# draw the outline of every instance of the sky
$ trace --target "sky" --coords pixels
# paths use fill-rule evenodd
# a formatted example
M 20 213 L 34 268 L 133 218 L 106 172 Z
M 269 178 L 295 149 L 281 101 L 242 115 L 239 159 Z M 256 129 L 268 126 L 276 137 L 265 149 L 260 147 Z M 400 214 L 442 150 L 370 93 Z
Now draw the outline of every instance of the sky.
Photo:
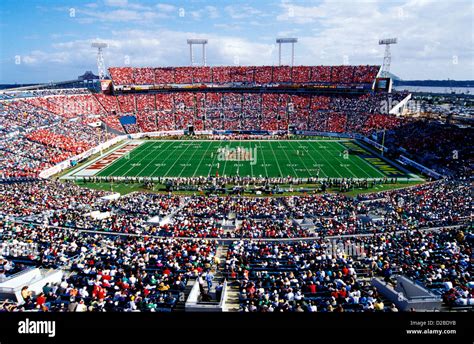
M 207 38 L 207 65 L 278 65 L 278 48 L 275 42 L 276 37 L 297 37 L 299 42 L 295 44 L 295 65 L 383 64 L 384 47 L 377 44 L 379 39 L 396 37 L 399 42 L 391 47 L 392 61 L 390 71 L 405 80 L 426 79 L 474 80 L 474 2 L 470 0 L 366 0 L 362 1 L 340 0 L 285 0 L 221 1 L 189 0 L 185 1 L 121 0 L 0 0 L 0 83 L 26 83 L 71 80 L 89 70 L 97 74 L 96 51 L 90 46 L 92 42 L 100 41 L 108 44 L 104 54 L 106 66 L 189 66 L 189 47 L 186 43 L 187 38 Z M 291 45 L 284 45 L 282 49 L 282 64 L 290 64 Z M 195 47 L 195 64 L 201 62 L 201 50 Z

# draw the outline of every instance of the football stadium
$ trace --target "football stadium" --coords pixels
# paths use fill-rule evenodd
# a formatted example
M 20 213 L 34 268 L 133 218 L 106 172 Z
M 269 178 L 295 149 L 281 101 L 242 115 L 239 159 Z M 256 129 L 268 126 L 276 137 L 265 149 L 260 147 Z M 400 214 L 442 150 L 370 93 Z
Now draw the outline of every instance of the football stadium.
M 105 167 L 96 174 L 100 177 L 187 177 L 207 177 L 211 175 L 220 176 L 277 177 L 290 176 L 301 178 L 367 178 L 407 177 L 408 176 L 349 140 L 307 140 L 267 140 L 263 141 L 255 140 L 207 141 L 195 140 L 191 141 L 173 140 L 133 141 L 118 148 L 110 153 L 114 158 L 117 151 L 131 146 L 136 148 L 107 164 L 112 159 L 107 155 L 81 169 L 72 175 L 77 177 L 90 175 L 99 165 Z M 359 153 L 350 156 L 350 147 Z
M 396 89 L 390 67 L 390 47 L 397 50 L 397 38 L 382 39 L 378 42 L 385 54 L 378 64 L 296 64 L 293 54 L 298 38 L 277 38 L 275 43 L 279 50 L 279 63 L 263 65 L 213 65 L 205 47 L 212 47 L 212 39 L 192 38 L 178 43 L 191 49 L 188 66 L 128 64 L 111 66 L 107 59 L 108 40 L 89 41 L 94 70 L 73 80 L 8 87 L 0 90 L 0 312 L 11 313 L 103 312 L 186 313 L 193 312 L 234 313 L 302 312 L 311 313 L 374 313 L 417 312 L 468 313 L 474 311 L 474 282 L 472 272 L 472 174 L 474 133 L 470 116 L 435 114 L 416 92 Z M 281 49 L 292 44 L 291 64 L 282 60 Z M 193 56 L 193 44 L 202 49 L 202 63 Z

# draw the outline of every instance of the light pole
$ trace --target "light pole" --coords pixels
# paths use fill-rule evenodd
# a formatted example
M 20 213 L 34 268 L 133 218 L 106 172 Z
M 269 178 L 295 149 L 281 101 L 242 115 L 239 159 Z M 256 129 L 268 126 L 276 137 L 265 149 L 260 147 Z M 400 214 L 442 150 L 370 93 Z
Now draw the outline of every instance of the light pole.
M 279 66 L 281 66 L 281 49 L 282 49 L 281 45 L 291 43 L 292 47 L 291 54 L 291 66 L 295 65 L 294 64 L 294 44 L 298 42 L 298 39 L 296 38 L 277 38 L 276 41 L 279 47 Z
M 187 39 L 187 44 L 189 45 L 190 57 L 190 65 L 192 66 L 194 65 L 193 44 L 202 45 L 202 65 L 206 67 L 206 46 L 209 40 L 205 39 Z

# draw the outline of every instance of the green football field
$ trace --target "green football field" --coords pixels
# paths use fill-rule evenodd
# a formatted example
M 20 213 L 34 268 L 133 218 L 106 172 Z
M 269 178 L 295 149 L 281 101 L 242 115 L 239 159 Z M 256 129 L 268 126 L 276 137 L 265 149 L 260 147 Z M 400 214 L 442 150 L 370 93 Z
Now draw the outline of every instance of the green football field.
M 95 175 L 97 176 L 162 177 L 228 176 L 281 177 L 289 176 L 303 178 L 311 177 L 350 178 L 397 178 L 409 176 L 361 147 L 352 140 L 330 140 L 230 141 L 158 140 L 156 141 L 146 141 L 126 155 L 118 159 Z

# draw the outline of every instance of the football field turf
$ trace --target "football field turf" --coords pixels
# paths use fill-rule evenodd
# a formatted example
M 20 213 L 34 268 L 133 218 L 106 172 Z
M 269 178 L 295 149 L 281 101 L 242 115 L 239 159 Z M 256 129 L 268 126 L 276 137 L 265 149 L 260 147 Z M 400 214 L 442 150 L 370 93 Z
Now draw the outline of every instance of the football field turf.
M 118 159 L 100 171 L 96 175 L 100 177 L 108 176 L 121 177 L 173 177 L 226 176 L 281 177 L 291 176 L 301 178 L 315 177 L 346 178 L 397 178 L 409 176 L 358 145 L 352 140 L 328 140 L 232 141 L 156 140 L 144 142 L 125 156 Z

